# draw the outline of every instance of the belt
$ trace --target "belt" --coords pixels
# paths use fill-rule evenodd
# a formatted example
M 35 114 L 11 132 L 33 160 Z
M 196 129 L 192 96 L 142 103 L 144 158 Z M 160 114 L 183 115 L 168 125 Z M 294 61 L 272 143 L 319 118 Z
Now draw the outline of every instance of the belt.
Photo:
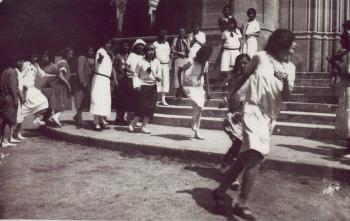
M 96 72 L 95 74 L 101 76 L 105 77 L 109 79 L 111 79 L 111 77 L 109 76 L 104 75 Z
M 225 48 L 225 47 L 222 49 L 227 50 L 239 50 L 239 48 L 231 48 L 233 49 L 229 48 Z
M 165 64 L 169 64 L 171 62 L 162 63 L 161 61 L 160 64 L 165 65 Z

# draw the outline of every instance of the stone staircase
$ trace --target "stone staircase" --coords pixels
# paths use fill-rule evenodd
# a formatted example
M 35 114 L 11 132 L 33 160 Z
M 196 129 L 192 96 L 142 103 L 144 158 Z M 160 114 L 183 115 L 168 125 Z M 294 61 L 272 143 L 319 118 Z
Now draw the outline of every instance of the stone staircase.
M 297 73 L 295 88 L 291 97 L 290 101 L 284 103 L 283 108 L 275 128 L 273 134 L 278 135 L 283 135 L 303 137 L 318 139 L 332 139 L 336 138 L 334 131 L 335 117 L 337 98 L 334 94 L 334 90 L 330 86 L 330 75 L 327 73 L 301 73 Z M 189 127 L 191 120 L 191 116 L 192 110 L 188 99 L 183 99 L 179 100 L 174 97 L 170 96 L 166 98 L 170 106 L 157 106 L 156 114 L 152 122 L 156 124 Z M 218 105 L 227 93 L 225 89 L 215 80 L 211 80 L 210 92 L 211 100 L 206 101 L 201 128 L 222 130 L 222 121 L 227 109 L 218 109 Z

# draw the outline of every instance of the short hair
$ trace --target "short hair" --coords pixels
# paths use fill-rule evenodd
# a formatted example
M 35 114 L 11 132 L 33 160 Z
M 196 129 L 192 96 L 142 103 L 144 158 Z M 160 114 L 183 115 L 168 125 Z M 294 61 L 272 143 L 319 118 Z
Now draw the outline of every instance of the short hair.
M 274 31 L 268 39 L 265 49 L 265 51 L 269 52 L 271 54 L 276 55 L 279 51 L 289 49 L 292 45 L 295 40 L 295 34 L 290 31 L 286 29 L 278 29 Z
M 203 64 L 208 61 L 210 57 L 213 50 L 213 48 L 209 45 L 203 45 L 199 50 L 196 55 L 196 59 L 201 63 Z
M 256 10 L 254 8 L 250 8 L 247 10 L 247 14 L 251 13 L 250 12 L 254 13 L 254 16 L 256 16 Z
M 230 9 L 228 10 L 232 11 L 231 8 L 231 6 L 229 5 L 225 5 L 223 8 L 222 12 L 226 11 L 224 10 L 226 9 Z
M 144 48 L 144 53 L 146 56 L 146 52 L 150 50 L 156 51 L 155 50 L 155 46 L 153 44 L 149 43 L 148 42 Z M 154 53 L 154 57 L 151 59 L 154 59 L 156 55 Z

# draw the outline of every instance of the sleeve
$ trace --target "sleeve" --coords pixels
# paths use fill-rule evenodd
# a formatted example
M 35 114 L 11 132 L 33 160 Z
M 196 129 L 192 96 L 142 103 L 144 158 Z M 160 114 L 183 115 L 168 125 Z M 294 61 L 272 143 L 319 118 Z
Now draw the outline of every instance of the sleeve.
M 290 64 L 290 68 L 288 76 L 288 84 L 291 90 L 293 90 L 295 82 L 296 70 L 295 65 L 291 63 Z
M 223 40 L 224 40 L 228 39 L 226 37 L 226 31 L 224 31 L 221 36 L 222 41 Z
M 81 55 L 78 59 L 77 64 L 77 72 L 79 80 L 80 83 L 84 85 L 85 84 L 86 84 L 84 73 L 85 62 L 85 58 L 82 56 Z

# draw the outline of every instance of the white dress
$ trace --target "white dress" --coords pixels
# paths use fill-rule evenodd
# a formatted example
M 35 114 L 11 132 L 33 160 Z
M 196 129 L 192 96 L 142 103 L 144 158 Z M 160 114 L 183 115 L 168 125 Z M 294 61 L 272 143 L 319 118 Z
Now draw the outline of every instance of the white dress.
M 49 107 L 48 101 L 46 97 L 40 90 L 35 87 L 35 82 L 36 76 L 43 77 L 45 76 L 45 72 L 39 67 L 37 68 L 29 62 L 24 62 L 23 67 L 23 86 L 28 88 L 27 89 L 26 94 L 26 98 L 25 102 L 22 106 L 22 116 L 23 118 L 34 114 Z
M 183 86 L 183 90 L 187 97 L 196 105 L 203 108 L 205 103 L 205 91 L 203 87 L 204 85 L 204 76 L 202 75 L 201 79 L 198 80 L 199 75 L 203 72 L 204 68 L 201 64 L 193 60 L 193 58 L 189 58 L 185 64 L 182 67 L 184 70 L 182 82 Z
M 167 93 L 169 92 L 170 84 L 170 72 L 169 68 L 170 66 L 170 53 L 171 51 L 169 43 L 166 40 L 164 43 L 160 43 L 156 40 L 153 44 L 154 48 L 155 46 L 156 57 L 160 62 L 162 68 L 161 73 L 161 82 L 157 82 L 157 90 L 158 92 Z
M 240 43 L 239 39 L 242 37 L 241 33 L 237 28 L 236 30 L 231 32 L 227 30 L 225 30 L 222 34 L 222 40 L 226 40 L 223 46 L 223 49 L 221 63 L 221 71 L 223 72 L 227 72 L 232 70 L 235 63 L 236 58 L 240 53 L 239 49 L 240 47 Z
M 243 46 L 243 50 L 242 52 L 247 54 L 251 57 L 256 53 L 258 49 L 257 38 L 254 36 L 250 36 L 244 41 Z M 244 34 L 251 35 L 249 34 L 254 34 L 260 31 L 260 26 L 258 21 L 254 19 L 253 21 L 247 23 L 244 28 Z
M 259 60 L 255 73 L 250 76 L 249 80 L 249 85 L 247 89 L 245 103 L 243 111 L 243 146 L 242 150 L 247 149 L 253 149 L 259 152 L 264 156 L 268 154 L 270 150 L 270 136 L 281 108 L 282 101 L 282 97 L 281 93 L 283 88 L 283 83 L 273 75 L 276 70 L 288 74 L 288 84 L 291 89 L 294 85 L 295 77 L 295 67 L 293 63 L 289 62 L 284 62 L 282 63 L 276 60 L 264 51 L 261 51 L 255 54 Z
M 206 43 L 206 36 L 204 32 L 199 31 L 198 33 L 194 35 L 192 32 L 189 36 L 189 39 L 191 43 L 190 51 L 189 54 L 189 58 L 194 58 L 199 50 L 202 46 L 201 47 L 201 43 L 202 45 Z M 197 41 L 194 40 L 197 39 Z M 199 41 L 200 43 L 200 44 L 198 43 Z
M 96 53 L 95 64 L 95 74 L 92 81 L 91 90 L 91 98 L 90 113 L 94 115 L 104 116 L 109 117 L 111 113 L 111 95 L 110 80 L 112 72 L 112 60 L 104 48 L 100 48 Z M 99 55 L 103 56 L 101 63 L 97 62 Z

